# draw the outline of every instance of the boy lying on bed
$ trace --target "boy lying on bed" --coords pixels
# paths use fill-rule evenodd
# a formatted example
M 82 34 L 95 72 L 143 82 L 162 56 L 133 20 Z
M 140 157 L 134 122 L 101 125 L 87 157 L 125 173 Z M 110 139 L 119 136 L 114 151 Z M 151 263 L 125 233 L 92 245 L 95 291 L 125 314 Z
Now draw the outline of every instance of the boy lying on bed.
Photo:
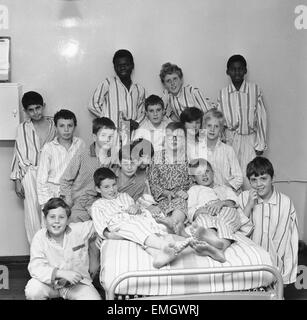
M 191 238 L 186 239 L 183 237 L 176 237 L 177 240 L 173 240 L 164 230 L 163 226 L 158 224 L 152 217 L 149 211 L 141 209 L 127 193 L 122 193 L 118 192 L 117 178 L 113 171 L 103 167 L 96 170 L 94 174 L 94 180 L 97 191 L 101 194 L 101 198 L 95 201 L 91 208 L 91 214 L 95 228 L 99 236 L 104 239 L 106 232 L 111 232 L 115 231 L 124 239 L 132 241 L 141 245 L 149 254 L 153 256 L 153 267 L 160 268 L 174 260 L 179 253 L 189 245 Z
M 230 187 L 214 184 L 214 175 L 212 167 L 210 163 L 203 158 L 192 160 L 189 165 L 190 174 L 195 183 L 188 191 L 188 209 L 187 218 L 192 225 L 182 230 L 181 235 L 187 237 L 191 235 L 199 241 L 192 246 L 198 254 L 211 256 L 214 259 L 223 263 L 225 260 L 224 252 L 236 239 L 235 233 L 240 230 L 246 235 L 250 234 L 253 229 L 253 225 L 249 219 L 243 214 L 242 210 L 237 210 L 238 205 L 238 201 L 237 197 Z M 214 251 L 208 245 L 215 247 Z

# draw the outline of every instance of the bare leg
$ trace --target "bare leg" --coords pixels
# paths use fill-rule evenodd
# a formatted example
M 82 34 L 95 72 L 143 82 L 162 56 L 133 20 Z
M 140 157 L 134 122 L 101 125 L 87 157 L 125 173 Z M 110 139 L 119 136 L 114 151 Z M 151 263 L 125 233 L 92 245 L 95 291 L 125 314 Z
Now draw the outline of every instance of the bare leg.
M 184 227 L 185 229 L 184 223 L 186 216 L 184 212 L 178 209 L 174 209 L 176 210 L 173 210 L 171 218 L 172 218 L 173 223 L 173 227 L 174 231 L 177 235 L 188 236 L 185 232 Z
M 171 217 L 163 216 L 165 215 L 161 216 L 163 215 L 155 217 L 156 222 L 159 223 L 160 223 L 166 226 L 167 228 L 167 232 L 172 234 L 173 232 L 174 234 L 173 221 Z

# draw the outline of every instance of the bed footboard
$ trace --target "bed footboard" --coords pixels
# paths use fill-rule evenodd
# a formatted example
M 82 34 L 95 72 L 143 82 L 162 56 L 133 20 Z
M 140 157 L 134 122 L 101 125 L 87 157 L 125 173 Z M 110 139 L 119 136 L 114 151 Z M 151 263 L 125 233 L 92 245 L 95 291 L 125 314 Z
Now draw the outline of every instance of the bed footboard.
M 186 300 L 190 299 L 197 300 L 208 300 L 212 299 L 217 300 L 244 300 L 242 299 L 251 300 L 283 300 L 283 281 L 281 275 L 277 269 L 269 265 L 256 265 L 252 266 L 234 266 L 230 267 L 208 268 L 179 269 L 165 270 L 151 270 L 126 272 L 120 275 L 115 279 L 113 281 L 107 293 L 107 300 L 114 300 L 116 287 L 123 281 L 129 278 L 138 277 L 174 276 L 189 275 L 230 273 L 245 272 L 262 271 L 266 271 L 272 274 L 276 281 L 274 288 L 275 289 L 268 292 L 249 292 L 235 291 L 227 292 L 207 293 L 203 293 L 183 295 L 153 296 L 144 299 L 167 300 Z

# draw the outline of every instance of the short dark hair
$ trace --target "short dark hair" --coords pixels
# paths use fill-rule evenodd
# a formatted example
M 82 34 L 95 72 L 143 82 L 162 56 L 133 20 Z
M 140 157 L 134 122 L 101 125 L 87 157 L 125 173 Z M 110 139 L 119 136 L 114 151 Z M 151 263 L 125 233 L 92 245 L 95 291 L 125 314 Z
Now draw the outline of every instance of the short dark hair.
M 151 95 L 145 99 L 145 110 L 148 111 L 148 106 L 155 105 L 161 105 L 162 109 L 164 109 L 164 103 L 160 96 L 155 95 Z
M 247 68 L 247 64 L 246 60 L 243 56 L 239 54 L 236 54 L 232 56 L 228 59 L 227 64 L 227 69 L 229 69 L 232 64 L 236 62 L 241 62 L 245 68 Z
M 246 175 L 249 180 L 252 175 L 256 176 L 256 177 L 261 175 L 268 174 L 273 178 L 274 174 L 274 169 L 272 164 L 267 158 L 258 156 L 248 163 L 246 170 Z
M 171 122 L 166 126 L 166 130 L 169 129 L 169 130 L 174 131 L 178 129 L 182 129 L 186 135 L 186 130 L 184 124 L 180 122 Z
M 97 134 L 100 129 L 104 128 L 116 130 L 116 127 L 113 121 L 110 119 L 106 117 L 102 117 L 100 118 L 95 118 L 92 123 L 92 132 L 93 134 Z
M 213 167 L 212 167 L 211 163 L 203 158 L 198 158 L 190 161 L 188 167 L 189 165 L 189 175 L 195 175 L 195 170 L 192 170 L 196 168 L 197 168 L 201 166 L 206 166 L 211 169 L 212 172 L 214 173 Z
M 115 180 L 117 179 L 117 177 L 114 172 L 110 169 L 105 167 L 100 167 L 102 168 L 99 168 L 95 171 L 93 176 L 94 180 L 95 186 L 99 188 L 101 184 L 102 181 L 106 179 L 110 179 Z
M 138 159 L 146 154 L 150 155 L 152 159 L 154 155 L 154 150 L 153 146 L 151 142 L 145 139 L 141 138 L 134 140 L 131 144 L 127 144 L 121 147 L 119 151 L 118 156 L 120 162 L 124 159 Z
M 55 198 L 50 198 L 46 204 L 44 206 L 42 210 L 46 218 L 50 210 L 59 208 L 60 207 L 61 207 L 66 210 L 65 211 L 68 218 L 69 218 L 71 214 L 71 210 L 67 203 L 61 198 L 57 197 L 53 197 Z
M 133 56 L 130 51 L 129 51 L 125 49 L 121 49 L 117 51 L 116 51 L 113 57 L 113 65 L 115 65 L 115 60 L 121 58 L 125 57 L 129 59 L 133 66 L 134 66 L 134 61 Z
M 24 109 L 27 110 L 30 105 L 39 105 L 43 106 L 44 102 L 42 96 L 38 93 L 34 91 L 29 91 L 24 94 L 21 101 Z
M 180 77 L 178 78 L 182 79 L 183 78 L 183 74 L 182 69 L 175 64 L 173 64 L 169 62 L 163 64 L 159 75 L 162 83 L 164 83 L 164 78 L 165 80 L 166 75 L 169 75 L 175 73 Z
M 188 107 L 184 109 L 180 115 L 180 119 L 181 123 L 185 124 L 186 122 L 190 122 L 199 120 L 200 119 L 202 120 L 204 113 L 203 111 L 196 107 Z
M 56 112 L 54 116 L 54 122 L 56 127 L 59 119 L 72 120 L 73 120 L 75 126 L 77 126 L 77 120 L 75 115 L 72 111 L 65 109 L 61 109 L 60 111 Z

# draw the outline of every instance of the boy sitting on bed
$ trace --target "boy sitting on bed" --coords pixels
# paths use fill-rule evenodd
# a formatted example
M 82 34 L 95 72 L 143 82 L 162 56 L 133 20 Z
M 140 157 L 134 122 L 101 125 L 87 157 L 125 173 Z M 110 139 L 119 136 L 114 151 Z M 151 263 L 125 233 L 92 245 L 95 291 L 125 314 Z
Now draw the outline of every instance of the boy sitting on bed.
M 261 157 L 257 157 L 247 164 L 246 174 L 251 186 L 250 190 L 242 192 L 239 196 L 239 203 L 247 217 L 252 221 L 255 227 L 251 235 L 251 239 L 270 253 L 273 264 L 278 268 L 282 275 L 284 284 L 289 284 L 296 281 L 298 254 L 298 231 L 296 211 L 290 198 L 276 190 L 273 185 L 274 170 L 272 164 L 267 158 Z
M 214 175 L 212 167 L 210 163 L 203 158 L 192 160 L 189 164 L 190 173 L 195 183 L 188 191 L 188 212 L 187 216 L 189 221 L 193 223 L 191 228 L 186 228 L 184 232 L 194 235 L 194 238 L 204 240 L 217 250 L 206 250 L 209 248 L 198 246 L 195 250 L 202 255 L 207 254 L 217 261 L 226 262 L 224 252 L 236 239 L 235 232 L 240 230 L 248 234 L 252 231 L 253 226 L 247 217 L 241 212 L 236 209 L 238 205 L 238 201 L 237 197 L 230 187 L 214 184 Z
M 95 232 L 92 221 L 83 222 L 68 224 L 68 220 L 72 211 L 62 198 L 51 198 L 45 205 L 43 209 L 45 220 L 45 228 L 43 228 L 36 233 L 31 244 L 31 252 L 30 261 L 28 268 L 31 278 L 26 285 L 25 292 L 26 298 L 32 300 L 45 300 L 49 298 L 56 298 L 60 297 L 70 300 L 101 300 L 100 295 L 92 284 L 91 278 L 89 274 L 88 240 Z
M 91 207 L 91 213 L 94 225 L 98 235 L 102 238 L 106 238 L 106 232 L 111 232 L 115 231 L 124 239 L 132 241 L 141 245 L 149 254 L 153 256 L 153 267 L 160 268 L 171 262 L 183 249 L 189 245 L 191 239 L 186 239 L 180 236 L 179 241 L 170 240 L 162 227 L 154 220 L 149 212 L 145 210 L 140 210 L 140 207 L 136 205 L 135 201 L 126 193 L 122 193 L 118 192 L 117 178 L 113 171 L 107 168 L 98 168 L 94 174 L 94 180 L 97 191 L 101 194 L 101 199 L 96 200 Z

